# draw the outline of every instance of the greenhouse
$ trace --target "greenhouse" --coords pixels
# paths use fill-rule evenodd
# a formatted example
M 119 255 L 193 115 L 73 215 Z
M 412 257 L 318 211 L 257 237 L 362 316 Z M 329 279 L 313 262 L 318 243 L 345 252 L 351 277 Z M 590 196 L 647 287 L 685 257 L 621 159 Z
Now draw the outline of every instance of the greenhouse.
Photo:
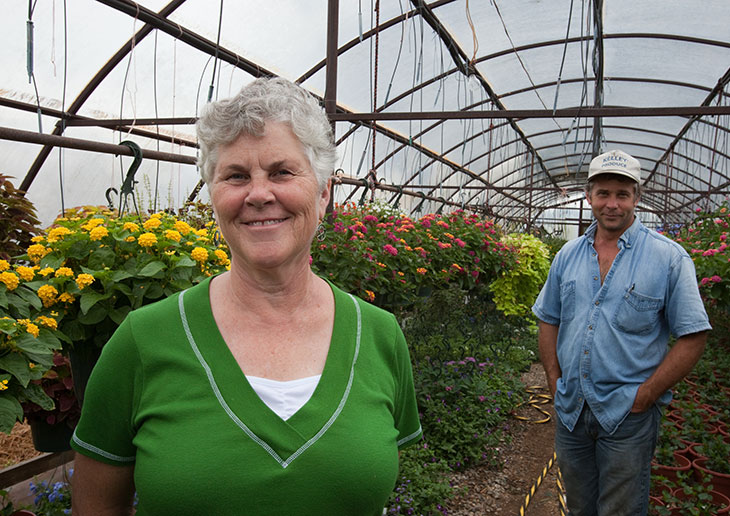
M 584 240 L 595 258 L 594 293 L 572 284 L 576 300 L 591 308 L 587 342 L 608 299 L 601 293 L 621 274 L 621 255 L 637 253 L 621 296 L 638 311 L 627 326 L 607 314 L 612 336 L 651 312 L 666 323 L 656 335 L 668 357 L 684 346 L 686 335 L 703 335 L 696 365 L 673 379 L 673 399 L 655 397 L 663 412 L 651 481 L 649 514 L 712 514 L 730 507 L 730 369 L 729 352 L 730 257 L 726 256 L 730 186 L 730 6 L 726 1 L 356 0 L 301 1 L 103 0 L 12 0 L 2 20 L 0 96 L 0 372 L 0 514 L 69 514 L 74 454 L 93 433 L 79 416 L 90 371 L 97 371 L 88 407 L 102 406 L 97 379 L 116 368 L 95 364 L 109 340 L 168 300 L 180 299 L 183 334 L 233 425 L 268 453 L 285 472 L 294 460 L 317 465 L 317 442 L 335 434 L 340 420 L 370 387 L 359 387 L 357 365 L 374 360 L 359 333 L 348 384 L 315 383 L 284 434 L 325 402 L 323 390 L 348 392 L 323 426 L 294 430 L 307 442 L 301 446 L 260 437 L 271 411 L 252 422 L 237 414 L 233 387 L 216 384 L 220 370 L 268 380 L 269 367 L 246 369 L 255 355 L 238 355 L 228 338 L 253 339 L 256 320 L 221 303 L 242 319 L 229 328 L 220 322 L 212 287 L 230 277 L 289 268 L 290 258 L 335 294 L 307 297 L 308 317 L 288 323 L 271 317 L 259 340 L 307 338 L 306 329 L 333 304 L 324 353 L 315 369 L 273 376 L 280 381 L 328 375 L 344 303 L 355 303 L 358 333 L 394 314 L 405 352 L 398 356 L 412 374 L 414 399 L 388 400 L 416 407 L 409 424 L 405 407 L 396 422 L 401 459 L 392 461 L 394 485 L 384 505 L 354 507 L 350 514 L 490 514 L 565 515 L 569 511 L 554 448 L 556 427 L 566 420 L 538 337 L 548 327 L 561 328 L 560 347 L 573 317 L 548 310 L 548 291 L 560 275 L 584 269 L 568 257 Z M 266 132 L 239 130 L 223 144 L 205 133 L 213 109 L 264 79 L 283 78 L 313 99 L 334 143 L 323 173 L 298 120 L 264 115 Z M 254 173 L 239 160 L 263 156 L 291 136 L 317 184 L 316 209 L 300 208 L 313 183 L 296 172 L 270 186 L 298 224 L 286 240 L 263 244 L 256 240 L 290 219 L 281 214 L 243 224 L 236 216 L 234 180 L 218 183 L 218 164 L 232 158 L 234 179 Z M 615 201 L 665 245 L 644 251 L 619 215 L 603 213 L 588 187 L 602 172 L 592 160 L 616 149 L 636 159 L 633 191 L 636 202 Z M 211 284 L 208 322 L 242 367 L 217 370 L 201 343 L 183 298 L 201 290 Z M 164 514 L 163 501 L 187 489 L 188 478 L 164 496 L 150 493 L 162 484 L 142 482 L 142 452 L 120 448 L 110 456 L 137 455 L 135 500 L 140 514 Z M 686 259 L 696 303 L 672 299 L 676 260 L 664 270 L 666 245 Z M 375 437 L 352 442 L 352 463 L 389 461 L 364 452 Z M 191 502 L 175 514 L 230 513 Z M 607 263 L 599 241 L 603 231 L 616 237 Z M 226 442 L 212 427 L 200 454 Z M 269 489 L 231 471 L 229 478 L 261 493 Z M 57 443 L 40 445 L 40 422 L 64 430 L 45 429 Z M 337 466 L 319 482 L 342 485 Z M 111 433 L 117 422 L 110 413 L 98 433 Z M 718 477 L 706 472 L 713 459 L 723 465 Z M 202 499 L 219 477 L 200 482 Z M 249 378 L 254 402 L 265 398 Z M 558 285 L 558 303 L 565 303 L 566 284 Z M 154 345 L 174 340 L 164 329 Z M 292 504 L 303 487 L 291 481 Z M 349 483 L 366 485 L 359 470 Z M 232 279 L 230 294 L 245 290 Z M 583 383 L 586 405 L 596 410 Z M 326 504 L 316 514 L 337 513 Z M 319 356 L 309 347 L 306 364 Z M 342 486 L 341 504 L 352 494 Z

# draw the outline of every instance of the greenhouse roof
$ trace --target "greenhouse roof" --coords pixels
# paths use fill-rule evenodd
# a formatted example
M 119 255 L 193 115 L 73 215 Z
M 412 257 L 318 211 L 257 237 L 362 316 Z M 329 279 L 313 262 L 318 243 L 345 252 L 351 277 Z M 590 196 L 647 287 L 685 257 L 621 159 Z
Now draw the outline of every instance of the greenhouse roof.
M 335 125 L 339 156 L 335 197 L 338 202 L 378 199 L 413 213 L 461 207 L 487 214 L 510 228 L 569 232 L 591 220 L 582 190 L 591 157 L 617 147 L 641 160 L 643 193 L 639 208 L 643 221 L 653 226 L 686 222 L 697 209 L 712 209 L 726 200 L 730 187 L 730 3 L 724 0 L 660 1 L 439 0 L 222 1 L 186 0 L 60 0 L 15 2 L 0 22 L 3 77 L 0 81 L 0 147 L 5 158 L 2 173 L 12 176 L 35 204 L 45 224 L 69 206 L 106 204 L 108 188 L 119 189 L 132 160 L 113 153 L 132 154 L 118 143 L 127 139 L 138 143 L 146 155 L 138 174 L 137 200 L 143 209 L 176 208 L 198 192 L 194 120 L 207 100 L 228 97 L 256 77 L 278 75 L 298 82 L 320 98 Z

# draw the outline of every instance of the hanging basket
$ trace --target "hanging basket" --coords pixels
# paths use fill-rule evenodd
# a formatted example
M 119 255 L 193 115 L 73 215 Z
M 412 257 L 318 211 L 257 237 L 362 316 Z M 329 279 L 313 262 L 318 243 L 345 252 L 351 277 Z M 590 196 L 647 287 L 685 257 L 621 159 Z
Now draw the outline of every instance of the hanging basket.
M 80 408 L 82 406 L 85 390 L 92 370 L 98 360 L 101 352 L 101 348 L 93 344 L 93 342 L 83 342 L 69 350 L 68 354 L 70 362 L 75 394 Z
M 44 418 L 39 419 L 33 418 L 28 421 L 31 428 L 32 439 L 35 449 L 42 452 L 59 452 L 71 450 L 70 441 L 74 431 L 65 421 L 53 424 L 49 424 Z

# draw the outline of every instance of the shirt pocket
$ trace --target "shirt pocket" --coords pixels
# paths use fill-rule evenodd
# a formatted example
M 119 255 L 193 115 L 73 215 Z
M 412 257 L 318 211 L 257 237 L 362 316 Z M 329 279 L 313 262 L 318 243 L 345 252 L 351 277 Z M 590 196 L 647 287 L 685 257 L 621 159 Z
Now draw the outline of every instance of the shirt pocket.
M 630 289 L 626 293 L 621 301 L 620 301 L 614 316 L 613 323 L 616 328 L 627 333 L 642 335 L 650 332 L 654 327 L 659 317 L 659 313 L 662 308 L 663 303 L 661 298 L 656 298 L 644 295 Z
M 575 312 L 575 297 L 576 281 L 572 280 L 561 285 L 561 306 L 560 319 L 561 323 L 570 321 L 574 318 Z

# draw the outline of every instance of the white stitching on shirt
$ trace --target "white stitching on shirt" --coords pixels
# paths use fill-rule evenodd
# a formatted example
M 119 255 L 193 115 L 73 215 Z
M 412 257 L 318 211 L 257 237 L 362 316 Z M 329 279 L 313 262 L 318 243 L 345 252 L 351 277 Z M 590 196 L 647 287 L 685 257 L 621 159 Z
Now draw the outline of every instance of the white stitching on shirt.
M 235 414 L 225 401 L 216 383 L 210 368 L 204 359 L 197 346 L 190 330 L 184 307 L 184 295 L 188 290 L 181 292 L 178 300 L 179 310 L 184 330 L 195 355 L 205 371 L 209 382 L 219 403 L 232 421 L 240 428 L 255 442 L 274 458 L 284 469 L 318 440 L 333 424 L 343 409 L 349 395 L 354 379 L 355 366 L 359 353 L 361 333 L 361 314 L 359 305 L 354 296 L 348 294 L 355 306 L 357 314 L 357 322 L 356 345 L 347 387 L 337 408 L 331 417 L 320 430 L 289 457 L 284 461 L 270 446 L 245 425 Z
M 397 446 L 399 447 L 403 444 L 413 439 L 422 433 L 422 428 L 419 424 L 419 426 L 418 430 L 411 434 L 397 441 Z
M 128 457 L 120 456 L 107 452 L 104 450 L 88 443 L 82 440 L 76 435 L 76 431 L 74 431 L 72 438 L 73 441 L 84 449 L 88 450 L 108 459 L 113 460 L 120 462 L 135 462 L 135 456 Z

